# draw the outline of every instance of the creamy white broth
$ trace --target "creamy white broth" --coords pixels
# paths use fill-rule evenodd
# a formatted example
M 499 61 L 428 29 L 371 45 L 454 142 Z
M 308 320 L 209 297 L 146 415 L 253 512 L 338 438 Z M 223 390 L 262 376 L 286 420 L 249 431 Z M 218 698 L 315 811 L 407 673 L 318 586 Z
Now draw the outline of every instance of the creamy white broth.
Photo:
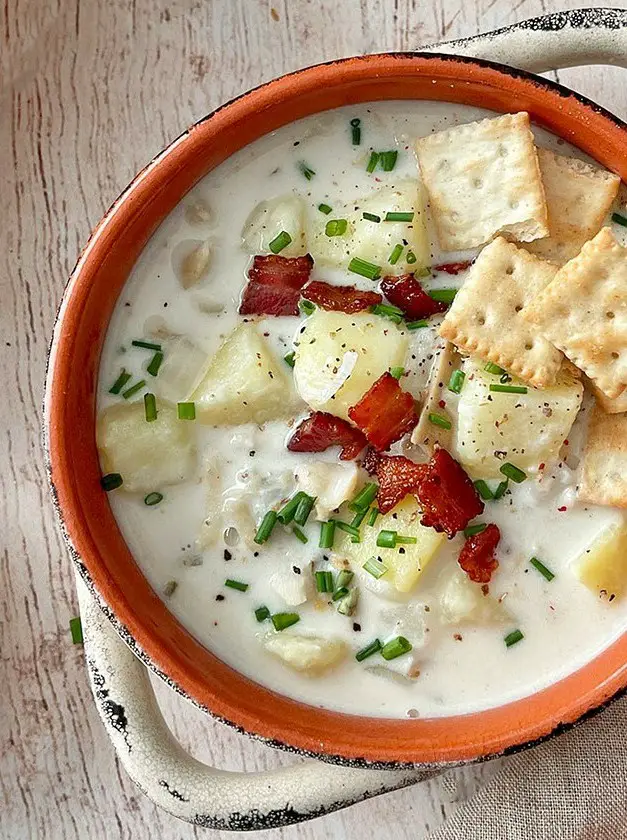
M 456 566 L 463 536 L 444 543 L 408 596 L 357 573 L 361 596 L 356 612 L 350 618 L 317 606 L 317 598 L 294 608 L 281 599 L 269 581 L 276 571 L 311 576 L 310 563 L 331 554 L 317 547 L 319 526 L 312 516 L 304 529 L 310 541 L 305 545 L 278 527 L 264 546 L 232 544 L 232 531 L 211 547 L 203 546 L 203 522 L 216 499 L 248 502 L 255 521 L 295 491 L 294 470 L 297 465 L 337 461 L 337 448 L 314 454 L 291 453 L 284 446 L 291 427 L 282 420 L 264 424 L 217 428 L 193 423 L 198 460 L 195 476 L 182 484 L 160 488 L 165 499 L 155 507 L 145 506 L 142 495 L 116 491 L 108 495 L 117 522 L 138 564 L 158 594 L 176 580 L 177 589 L 165 600 L 175 616 L 210 650 L 244 674 L 278 692 L 310 704 L 351 713 L 394 717 L 451 715 L 490 707 L 530 694 L 575 670 L 621 634 L 627 622 L 627 609 L 622 602 L 608 604 L 584 587 L 572 572 L 572 565 L 610 523 L 622 521 L 622 514 L 612 508 L 585 507 L 575 502 L 576 471 L 561 462 L 539 482 L 532 477 L 496 503 L 487 503 L 481 520 L 498 524 L 502 535 L 497 554 L 501 565 L 490 583 L 490 594 L 501 600 L 512 620 L 499 624 L 442 624 L 438 604 L 443 585 Z M 149 337 L 162 328 L 189 338 L 210 356 L 240 320 L 237 310 L 251 256 L 241 249 L 241 230 L 251 210 L 262 200 L 289 193 L 302 195 L 308 203 L 338 205 L 398 180 L 417 177 L 413 138 L 492 113 L 438 102 L 384 102 L 341 109 L 289 125 L 245 148 L 207 176 L 170 215 L 149 242 L 120 297 L 110 325 L 101 362 L 99 410 L 121 400 L 107 392 L 123 365 L 139 379 L 151 354 L 130 346 L 133 339 Z M 349 653 L 334 669 L 315 677 L 295 672 L 262 648 L 262 639 L 272 628 L 255 620 L 254 608 L 266 604 L 271 612 L 299 612 L 301 622 L 284 632 L 338 637 L 349 645 Z M 433 338 L 432 329 L 412 333 L 403 387 L 417 396 L 428 376 Z M 178 277 L 181 258 L 209 236 L 214 247 L 207 278 L 184 291 Z M 294 317 L 256 319 L 279 361 L 290 349 L 303 319 Z M 388 663 L 379 656 L 357 663 L 353 654 L 377 637 L 385 640 L 401 634 L 412 642 L 412 652 Z M 370 148 L 400 150 L 395 171 L 371 176 L 365 170 Z M 373 283 L 354 274 L 315 265 L 311 278 L 372 289 Z M 425 282 L 430 288 L 461 285 L 464 273 L 457 276 L 439 274 Z M 528 564 L 535 555 L 557 574 L 550 584 Z M 582 156 L 562 142 L 538 129 L 541 144 Z M 349 119 L 362 119 L 362 146 L 351 146 Z M 475 255 L 440 253 L 432 235 L 433 264 Z M 524 641 L 508 649 L 503 636 L 518 627 L 524 632 Z M 580 434 L 569 435 L 569 464 L 576 465 Z M 247 593 L 223 587 L 226 577 L 250 584 Z M 211 220 L 197 219 L 197 201 L 211 208 Z M 297 168 L 304 160 L 317 174 L 308 182 Z M 160 379 L 146 376 L 151 391 L 160 396 Z M 297 420 L 309 413 L 304 406 L 293 415 Z M 421 675 L 407 680 L 408 669 Z

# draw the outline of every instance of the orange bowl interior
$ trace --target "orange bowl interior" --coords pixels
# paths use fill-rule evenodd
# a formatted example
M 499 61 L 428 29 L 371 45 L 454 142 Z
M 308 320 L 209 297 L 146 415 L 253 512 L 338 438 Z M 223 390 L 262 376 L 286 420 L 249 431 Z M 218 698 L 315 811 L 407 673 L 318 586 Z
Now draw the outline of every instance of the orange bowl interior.
M 46 423 L 52 482 L 66 532 L 96 588 L 154 666 L 197 703 L 219 717 L 263 738 L 336 760 L 401 763 L 459 762 L 501 753 L 539 739 L 607 702 L 627 685 L 627 634 L 583 668 L 533 696 L 488 711 L 439 719 L 397 720 L 352 716 L 311 707 L 276 694 L 230 668 L 197 642 L 176 620 L 148 584 L 126 546 L 99 483 L 100 472 L 95 442 L 95 397 L 101 348 L 115 302 L 142 249 L 159 224 L 195 183 L 234 152 L 264 134 L 294 120 L 327 109 L 360 102 L 387 99 L 428 99 L 475 105 L 502 112 L 526 110 L 537 123 L 569 141 L 627 180 L 627 132 L 623 123 L 592 104 L 555 85 L 497 65 L 446 56 L 390 54 L 349 59 L 304 70 L 260 87 L 227 105 L 188 130 L 141 172 L 104 217 L 82 254 L 68 286 L 56 328 L 47 388 Z

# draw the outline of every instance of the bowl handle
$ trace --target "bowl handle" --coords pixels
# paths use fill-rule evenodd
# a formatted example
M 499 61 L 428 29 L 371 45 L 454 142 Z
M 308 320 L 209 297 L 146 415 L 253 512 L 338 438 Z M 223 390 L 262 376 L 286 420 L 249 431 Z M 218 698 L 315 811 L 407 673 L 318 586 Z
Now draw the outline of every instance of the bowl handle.
M 420 50 L 454 54 L 486 59 L 537 73 L 563 68 L 591 64 L 603 64 L 627 67 L 627 10 L 610 8 L 587 8 L 553 13 L 529 19 L 507 27 L 476 36 L 427 46 Z
M 210 767 L 190 756 L 175 739 L 159 710 L 147 669 L 119 636 L 105 612 L 77 574 L 77 587 L 83 628 L 84 646 L 91 687 L 102 722 L 127 773 L 146 795 L 157 805 L 177 817 L 205 827 L 228 830 L 258 830 L 286 825 L 320 816 L 374 796 L 404 787 L 434 775 L 437 771 L 390 770 L 355 768 L 308 760 L 270 771 L 249 773 L 224 771 Z

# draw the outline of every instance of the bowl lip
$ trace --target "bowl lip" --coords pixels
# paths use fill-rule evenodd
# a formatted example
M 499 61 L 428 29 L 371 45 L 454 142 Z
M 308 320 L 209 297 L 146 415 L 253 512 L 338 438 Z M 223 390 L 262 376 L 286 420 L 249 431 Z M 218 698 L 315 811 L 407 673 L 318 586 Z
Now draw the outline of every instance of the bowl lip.
M 94 575 L 87 566 L 76 546 L 67 511 L 62 508 L 55 480 L 55 456 L 51 444 L 51 413 L 55 400 L 54 387 L 58 345 L 62 341 L 64 316 L 72 301 L 73 289 L 89 259 L 90 252 L 112 220 L 125 206 L 135 187 L 165 161 L 178 146 L 189 140 L 193 130 L 213 120 L 219 114 L 267 89 L 280 89 L 299 77 L 308 76 L 325 68 L 343 68 L 354 64 L 369 65 L 370 78 L 375 78 L 377 62 L 390 60 L 416 62 L 433 60 L 485 69 L 560 96 L 574 100 L 588 110 L 608 121 L 627 135 L 627 126 L 624 121 L 600 105 L 556 82 L 504 64 L 471 57 L 433 51 L 393 51 L 341 58 L 316 64 L 285 74 L 256 86 L 223 104 L 191 125 L 156 155 L 138 172 L 110 206 L 93 229 L 66 284 L 58 310 L 49 347 L 44 394 L 42 436 L 47 477 L 54 507 L 64 540 L 77 570 L 117 631 L 141 661 L 178 693 L 212 717 L 253 738 L 278 748 L 334 763 L 352 766 L 390 769 L 456 766 L 470 762 L 477 762 L 517 752 L 571 728 L 604 708 L 627 691 L 627 663 L 622 659 L 619 672 L 611 675 L 604 694 L 604 684 L 596 683 L 591 697 L 581 698 L 582 704 L 572 719 L 563 721 L 549 720 L 544 727 L 528 727 L 535 733 L 540 732 L 535 737 L 518 739 L 498 750 L 485 748 L 462 758 L 453 756 L 451 760 L 389 760 L 355 753 L 354 749 L 333 751 L 312 749 L 305 744 L 312 740 L 306 736 L 280 739 L 263 732 L 264 726 L 252 728 L 238 720 L 237 706 L 226 716 L 207 706 L 179 681 L 175 680 L 129 631 L 124 620 L 131 614 L 122 603 L 114 609 L 104 597 Z M 363 722 L 390 721 L 409 728 L 410 722 L 403 719 L 377 718 L 350 715 Z M 627 634 L 623 634 L 589 661 L 584 668 L 600 659 Z M 314 717 L 318 708 L 298 701 L 289 701 Z M 469 720 L 485 715 L 490 709 L 461 715 Z M 264 691 L 274 694 L 271 689 L 249 680 Z M 150 639 L 150 629 L 143 627 L 144 639 Z M 340 712 L 328 711 L 331 716 L 347 717 Z M 518 700 L 496 707 L 501 708 L 522 702 Z M 535 692 L 523 700 L 530 700 L 543 692 Z M 393 101 L 393 96 L 384 96 L 379 101 Z M 570 674 L 550 686 L 555 686 L 569 678 Z M 227 665 L 238 677 L 244 675 Z M 324 108 L 310 112 L 319 114 Z M 285 695 L 274 695 L 285 700 Z

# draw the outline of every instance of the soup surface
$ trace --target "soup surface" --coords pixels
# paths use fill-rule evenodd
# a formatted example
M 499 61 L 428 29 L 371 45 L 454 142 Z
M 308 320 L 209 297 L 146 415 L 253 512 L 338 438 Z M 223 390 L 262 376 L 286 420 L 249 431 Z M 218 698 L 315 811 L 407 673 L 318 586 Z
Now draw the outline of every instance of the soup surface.
M 491 209 L 506 192 L 515 164 L 502 163 L 501 178 L 488 178 L 481 155 L 491 156 L 495 142 L 488 133 L 474 162 L 435 161 L 426 147 L 420 179 L 415 140 L 495 114 L 457 105 L 406 101 L 367 104 L 328 112 L 282 128 L 241 151 L 203 179 L 162 224 L 140 258 L 117 303 L 102 355 L 98 400 L 100 453 L 113 513 L 139 566 L 182 624 L 217 656 L 259 683 L 311 705 L 374 717 L 441 716 L 483 709 L 529 695 L 580 667 L 626 629 L 623 514 L 619 508 L 584 500 L 578 491 L 593 400 L 588 383 L 551 343 L 543 355 L 554 367 L 540 388 L 519 363 L 496 365 L 490 352 L 472 352 L 442 324 L 464 325 L 480 295 L 454 298 L 453 290 L 490 277 L 501 247 L 522 263 L 524 289 L 558 270 L 536 250 L 527 283 L 523 249 L 547 236 L 532 200 L 527 215 L 489 229 Z M 300 288 L 311 280 L 386 295 L 377 299 L 341 292 L 338 311 L 327 286 Z M 535 127 L 536 145 L 581 159 L 581 153 Z M 448 191 L 443 171 L 452 166 L 451 178 L 471 177 L 485 192 Z M 513 320 L 491 330 L 497 349 L 515 327 Z M 484 304 L 506 299 L 507 288 L 499 283 Z M 455 134 L 444 147 L 454 159 L 460 140 Z M 480 278 L 472 275 L 479 252 L 486 262 Z M 609 217 L 606 205 L 599 219 L 591 238 Z M 425 305 L 415 283 L 432 293 Z M 459 146 L 467 157 L 475 137 Z M 473 236 L 486 243 L 466 248 Z

